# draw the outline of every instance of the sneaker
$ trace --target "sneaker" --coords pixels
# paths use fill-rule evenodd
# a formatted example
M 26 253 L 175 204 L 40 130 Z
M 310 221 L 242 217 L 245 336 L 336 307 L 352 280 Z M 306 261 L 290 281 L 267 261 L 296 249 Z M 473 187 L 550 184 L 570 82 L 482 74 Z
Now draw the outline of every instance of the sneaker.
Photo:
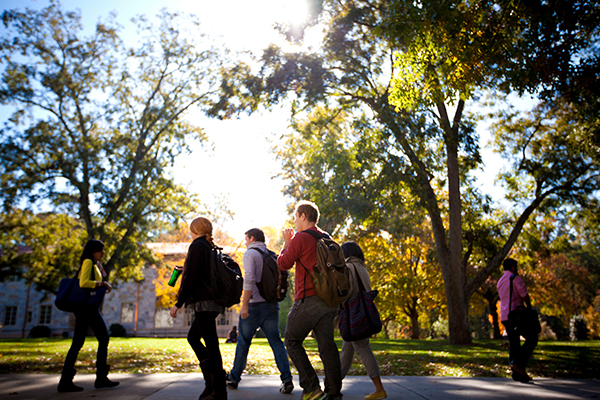
M 302 393 L 301 400 L 318 400 L 322 399 L 325 395 L 323 391 L 319 388 L 311 392 L 306 393 Z
M 233 382 L 232 379 L 231 374 L 229 373 L 225 373 L 225 378 L 227 388 L 236 389 L 238 388 L 238 383 Z
M 288 381 L 290 382 L 283 382 L 279 390 L 281 394 L 288 394 L 292 393 L 294 386 L 292 381 Z
M 380 392 L 375 392 L 370 394 L 365 397 L 366 400 L 380 400 L 385 399 L 387 398 L 387 394 L 385 390 Z
M 227 381 L 226 384 L 227 387 L 231 389 L 237 389 L 238 387 L 238 383 L 234 383 L 233 381 Z

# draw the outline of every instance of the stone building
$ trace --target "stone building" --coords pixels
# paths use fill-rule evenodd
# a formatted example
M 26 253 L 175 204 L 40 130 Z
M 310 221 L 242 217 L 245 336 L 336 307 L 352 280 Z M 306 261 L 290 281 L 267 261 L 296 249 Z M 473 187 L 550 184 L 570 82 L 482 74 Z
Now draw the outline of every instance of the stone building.
M 108 328 L 113 324 L 120 324 L 125 328 L 128 336 L 157 337 L 186 337 L 193 318 L 193 312 L 181 310 L 178 318 L 174 319 L 169 316 L 169 309 L 157 307 L 156 285 L 157 271 L 156 266 L 149 266 L 143 270 L 144 279 L 140 281 L 118 282 L 113 283 L 113 291 L 106 295 L 102 307 L 102 313 Z M 54 294 L 36 291 L 23 280 L 15 278 L 0 283 L 0 338 L 27 337 L 32 328 L 40 325 L 49 327 L 53 336 L 72 337 L 74 326 L 74 314 L 59 311 L 54 305 Z M 149 243 L 150 248 L 166 257 L 183 260 L 190 243 Z M 236 306 L 217 317 L 217 332 L 220 337 L 226 337 L 233 326 L 238 324 L 239 311 Z

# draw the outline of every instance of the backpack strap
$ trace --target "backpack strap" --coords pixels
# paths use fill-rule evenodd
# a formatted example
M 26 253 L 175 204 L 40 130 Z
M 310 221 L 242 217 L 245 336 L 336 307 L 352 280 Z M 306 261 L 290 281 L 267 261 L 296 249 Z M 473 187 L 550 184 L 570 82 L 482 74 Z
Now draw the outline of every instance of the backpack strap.
M 303 232 L 308 233 L 312 236 L 317 240 L 318 240 L 325 237 L 327 238 L 331 238 L 330 237 L 326 232 L 322 233 L 322 234 L 314 230 L 310 229 L 306 229 L 306 230 L 300 232 Z
M 362 291 L 366 291 L 365 287 L 359 274 L 355 266 L 354 271 L 354 273 L 357 280 L 359 286 L 359 290 Z
M 263 255 L 264 258 L 265 254 L 262 250 L 258 249 L 260 248 L 253 247 L 246 250 L 254 250 L 258 251 L 261 255 Z
M 517 274 L 512 274 L 510 278 L 510 285 L 509 304 L 509 314 L 510 314 L 512 306 L 512 302 L 513 286 L 513 280 L 515 279 L 516 275 Z
M 366 290 L 361 278 L 354 264 L 352 268 L 349 267 L 351 273 L 358 284 L 359 292 L 365 292 Z M 350 299 L 349 297 L 344 303 L 343 302 L 344 306 L 345 307 Z

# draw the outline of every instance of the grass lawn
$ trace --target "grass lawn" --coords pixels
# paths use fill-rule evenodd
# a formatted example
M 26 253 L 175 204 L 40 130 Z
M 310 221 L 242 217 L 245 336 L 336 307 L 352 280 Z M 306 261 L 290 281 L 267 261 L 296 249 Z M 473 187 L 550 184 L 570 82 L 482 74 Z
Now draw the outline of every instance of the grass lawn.
M 477 341 L 467 346 L 455 346 L 441 340 L 397 340 L 375 339 L 370 341 L 383 375 L 509 377 L 507 341 Z M 112 372 L 134 373 L 199 372 L 198 363 L 185 338 L 111 338 L 109 349 L 109 362 Z M 600 377 L 600 341 L 584 341 L 580 342 L 539 342 L 528 369 L 533 377 L 542 377 L 591 379 Z M 71 344 L 71 339 L 50 338 L 46 339 L 0 339 L 0 373 L 60 373 L 65 356 Z M 246 374 L 278 374 L 267 339 L 254 339 L 250 350 Z M 80 373 L 95 373 L 95 356 L 97 345 L 95 338 L 89 336 L 79 355 L 76 367 Z M 318 373 L 323 372 L 315 340 L 306 340 L 305 345 L 310 358 Z M 230 370 L 235 354 L 235 344 L 224 343 L 224 338 L 220 344 L 225 368 Z M 365 375 L 366 371 L 356 356 L 350 375 Z M 341 350 L 341 340 L 337 340 L 338 345 Z

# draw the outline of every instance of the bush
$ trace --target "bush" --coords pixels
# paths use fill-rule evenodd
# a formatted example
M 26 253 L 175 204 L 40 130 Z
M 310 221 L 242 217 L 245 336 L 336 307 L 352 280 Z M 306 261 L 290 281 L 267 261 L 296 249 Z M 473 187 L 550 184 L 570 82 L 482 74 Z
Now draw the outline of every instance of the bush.
M 436 333 L 432 336 L 439 337 L 446 339 L 449 335 L 449 327 L 448 320 L 446 319 L 442 319 L 442 317 L 439 317 L 437 321 L 433 324 L 432 329 Z
M 588 340 L 588 330 L 587 325 L 582 315 L 578 315 L 571 318 L 570 325 L 570 337 L 571 341 Z
M 126 330 L 122 325 L 117 323 L 114 323 L 110 325 L 109 330 L 109 335 L 112 337 L 126 337 Z
M 29 337 L 34 338 L 39 338 L 50 337 L 51 335 L 51 330 L 48 326 L 40 325 L 32 328 L 29 334 Z

